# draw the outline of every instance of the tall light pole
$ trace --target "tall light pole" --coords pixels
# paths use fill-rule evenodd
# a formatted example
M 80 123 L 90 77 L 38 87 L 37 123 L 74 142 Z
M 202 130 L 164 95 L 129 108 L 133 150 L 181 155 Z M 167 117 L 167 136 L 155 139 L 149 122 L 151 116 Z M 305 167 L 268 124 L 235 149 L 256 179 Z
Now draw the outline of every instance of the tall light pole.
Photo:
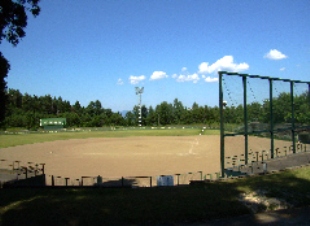
M 144 87 L 135 87 L 136 95 L 139 95 L 139 105 L 138 103 L 139 111 L 139 126 L 143 125 L 142 124 L 142 112 L 141 107 L 142 109 L 141 102 L 141 97 L 144 90 Z

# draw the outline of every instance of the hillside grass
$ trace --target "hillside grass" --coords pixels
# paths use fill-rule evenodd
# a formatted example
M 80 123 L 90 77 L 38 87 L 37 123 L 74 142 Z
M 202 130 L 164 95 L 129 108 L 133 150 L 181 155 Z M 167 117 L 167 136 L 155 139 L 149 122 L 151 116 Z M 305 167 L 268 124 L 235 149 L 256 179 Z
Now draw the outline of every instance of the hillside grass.
M 310 167 L 287 171 L 277 174 L 250 177 L 248 178 L 222 181 L 185 186 L 144 188 L 74 188 L 48 188 L 0 189 L 0 225 L 23 225 L 27 224 L 36 225 L 157 225 L 163 224 L 168 225 L 196 223 L 206 223 L 211 220 L 233 217 L 250 213 L 250 210 L 238 201 L 238 196 L 243 193 L 248 193 L 263 189 L 267 191 L 266 196 L 273 198 L 277 198 L 291 202 L 296 206 L 310 205 Z
M 219 135 L 219 130 L 204 130 L 204 132 L 197 128 L 187 129 L 183 129 L 179 128 L 177 129 L 150 129 L 146 130 L 142 129 L 130 130 L 116 130 L 104 131 L 96 130 L 78 131 L 45 133 L 41 132 L 31 133 L 19 133 L 17 132 L 13 134 L 0 134 L 0 148 L 10 147 L 19 145 L 39 143 L 58 140 L 81 139 L 94 138 L 115 137 L 122 138 L 120 137 L 141 136 L 192 136 L 201 134 L 202 135 Z

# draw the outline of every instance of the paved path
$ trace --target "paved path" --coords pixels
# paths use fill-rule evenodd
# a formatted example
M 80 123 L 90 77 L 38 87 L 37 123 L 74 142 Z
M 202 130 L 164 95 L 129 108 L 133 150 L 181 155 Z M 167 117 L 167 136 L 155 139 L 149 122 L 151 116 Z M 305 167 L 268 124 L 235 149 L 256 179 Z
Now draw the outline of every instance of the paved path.
M 267 160 L 263 161 L 265 162 L 257 161 L 259 162 L 254 162 L 245 166 L 238 166 L 230 168 L 227 172 L 229 177 L 229 175 L 236 176 L 240 175 L 240 173 L 251 174 L 257 174 L 265 172 L 270 172 L 294 168 L 294 167 L 298 167 L 304 165 L 309 165 L 310 163 L 310 152 L 301 152 L 299 153 L 293 154 L 276 158 Z
M 267 170 L 270 171 L 275 170 L 279 170 L 293 167 L 297 166 L 306 165 L 310 163 L 310 152 L 300 152 L 302 153 L 298 153 L 291 155 L 283 157 L 276 158 L 271 160 L 267 162 Z
M 201 225 L 220 226 L 231 225 L 229 226 L 249 225 L 253 226 L 258 225 L 296 225 L 301 226 L 310 225 L 310 206 L 306 207 L 300 208 L 281 210 L 266 213 L 252 214 L 246 215 L 225 219 L 221 219 L 203 223 L 191 224 L 194 225 L 199 226 Z

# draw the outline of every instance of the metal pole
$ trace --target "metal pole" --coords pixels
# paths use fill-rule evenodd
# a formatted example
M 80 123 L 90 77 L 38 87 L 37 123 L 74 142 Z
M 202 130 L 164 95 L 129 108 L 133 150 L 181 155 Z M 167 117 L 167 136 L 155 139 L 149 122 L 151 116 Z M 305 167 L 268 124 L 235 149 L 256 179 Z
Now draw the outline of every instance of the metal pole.
M 141 93 L 139 93 L 139 124 L 140 128 L 142 124 L 142 118 L 141 103 Z
M 269 80 L 269 97 L 270 101 L 269 99 L 270 105 L 270 136 L 271 142 L 270 146 L 271 144 L 270 150 L 271 154 L 271 158 L 274 158 L 274 131 L 273 114 L 273 87 L 272 80 L 271 78 L 267 79 Z
M 295 123 L 294 106 L 294 83 L 292 80 L 290 83 L 290 90 L 291 106 L 291 117 L 292 131 L 291 129 L 292 135 L 293 152 L 294 154 L 296 153 L 296 149 L 295 134 Z
M 180 174 L 176 174 L 177 178 L 177 185 L 179 185 L 179 178 Z
M 248 122 L 247 105 L 247 79 L 246 75 L 244 75 L 242 76 L 243 86 L 243 96 L 244 114 L 244 134 L 245 156 L 245 163 L 247 166 L 248 162 Z
M 225 162 L 223 161 L 225 161 L 224 138 L 224 125 L 223 108 L 223 96 L 222 83 L 222 79 L 223 75 L 221 74 L 224 72 L 219 72 L 219 101 L 220 119 L 220 158 L 221 174 L 224 179 Z
M 310 83 L 308 83 L 308 104 L 310 104 Z
M 68 180 L 71 178 L 65 178 L 65 186 L 68 186 Z M 83 180 L 82 181 L 83 183 Z

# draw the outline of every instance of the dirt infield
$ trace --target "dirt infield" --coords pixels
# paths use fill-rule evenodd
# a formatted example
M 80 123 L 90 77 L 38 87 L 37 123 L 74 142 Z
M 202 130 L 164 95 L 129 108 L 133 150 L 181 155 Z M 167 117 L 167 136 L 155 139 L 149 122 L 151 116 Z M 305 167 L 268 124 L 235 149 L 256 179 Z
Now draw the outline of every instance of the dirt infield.
M 95 176 L 100 175 L 106 178 L 119 178 L 123 176 L 151 176 L 202 171 L 204 174 L 218 172 L 220 171 L 220 141 L 219 136 L 184 136 L 148 137 L 102 138 L 74 139 L 70 140 L 47 142 L 0 149 L 0 159 L 5 159 L 9 161 L 21 161 L 21 165 L 28 162 L 41 163 L 45 163 L 45 174 L 73 178 L 79 178 L 82 176 Z M 243 153 L 243 136 L 226 139 L 226 156 Z M 270 146 L 270 139 L 251 137 L 249 139 L 249 148 L 252 150 L 268 150 Z M 282 141 L 276 141 L 276 146 L 282 147 L 291 143 Z M 0 162 L 1 165 L 6 163 Z

